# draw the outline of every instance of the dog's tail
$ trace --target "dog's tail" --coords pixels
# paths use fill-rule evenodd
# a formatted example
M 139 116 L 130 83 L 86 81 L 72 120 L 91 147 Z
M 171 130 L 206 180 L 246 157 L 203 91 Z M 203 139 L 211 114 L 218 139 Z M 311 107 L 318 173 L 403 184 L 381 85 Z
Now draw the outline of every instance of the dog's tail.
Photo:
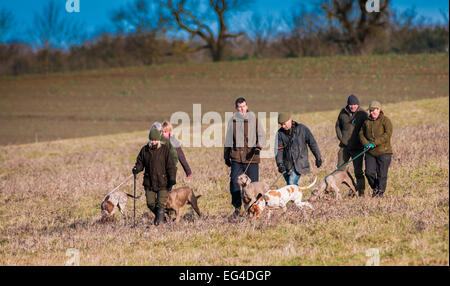
M 138 199 L 143 195 L 140 195 L 136 197 L 133 196 L 133 195 L 126 193 L 125 193 L 127 196 L 133 198 Z
M 303 190 L 308 189 L 314 186 L 317 181 L 317 175 L 314 179 L 314 180 L 310 185 L 302 187 L 299 187 L 300 190 Z

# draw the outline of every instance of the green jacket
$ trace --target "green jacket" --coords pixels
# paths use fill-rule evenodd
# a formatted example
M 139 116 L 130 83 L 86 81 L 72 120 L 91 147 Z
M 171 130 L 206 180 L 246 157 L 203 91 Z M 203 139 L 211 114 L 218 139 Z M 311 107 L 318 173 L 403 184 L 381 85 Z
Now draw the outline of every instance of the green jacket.
M 166 190 L 176 183 L 176 168 L 173 159 L 171 155 L 169 146 L 162 141 L 156 149 L 151 149 L 148 144 L 143 146 L 136 159 L 136 166 L 138 173 L 144 170 L 144 176 L 143 183 L 144 187 L 153 191 Z
M 169 147 L 171 156 L 174 162 L 175 166 L 177 165 L 178 161 L 178 155 L 177 151 L 173 146 L 170 141 L 170 139 L 168 139 L 161 135 L 161 142 L 163 142 Z
M 362 151 L 364 147 L 361 143 L 359 136 L 359 132 L 363 124 L 368 118 L 368 114 L 364 111 L 359 108 L 356 112 L 352 113 L 349 111 L 348 107 L 344 107 L 341 111 L 336 122 L 335 127 L 336 134 L 339 141 L 339 146 L 347 148 L 349 150 Z
M 391 139 L 393 128 L 390 119 L 381 112 L 377 119 L 373 120 L 370 116 L 363 124 L 359 134 L 360 139 L 362 144 L 365 145 L 372 142 L 375 146 L 375 148 L 371 149 L 368 153 L 374 156 L 378 156 L 384 154 L 393 154 L 392 149 L 390 141 Z

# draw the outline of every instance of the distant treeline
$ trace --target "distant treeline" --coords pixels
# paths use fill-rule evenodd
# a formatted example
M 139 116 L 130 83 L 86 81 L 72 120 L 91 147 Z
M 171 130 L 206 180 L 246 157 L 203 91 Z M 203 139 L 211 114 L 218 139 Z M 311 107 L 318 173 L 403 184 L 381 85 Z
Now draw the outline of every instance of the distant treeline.
M 396 53 L 448 53 L 449 35 L 448 13 L 441 11 L 443 22 L 433 22 L 419 17 L 413 8 L 399 14 L 389 8 L 390 0 L 380 0 L 380 13 L 367 13 L 365 0 L 322 0 L 315 9 L 308 9 L 300 4 L 281 17 L 264 17 L 254 13 L 240 26 L 242 31 L 230 20 L 235 13 L 245 11 L 250 0 L 218 0 L 206 2 L 210 11 L 198 11 L 194 3 L 188 0 L 166 1 L 137 0 L 110 13 L 114 30 L 80 44 L 83 30 L 82 24 L 71 22 L 59 12 L 55 2 L 51 2 L 40 14 L 36 14 L 30 34 L 34 44 L 17 42 L 0 43 L 0 75 L 17 75 L 31 73 L 43 73 L 167 63 L 179 63 L 189 61 L 218 61 L 254 58 L 270 58 L 347 55 L 362 55 Z M 6 35 L 14 24 L 13 14 L 3 9 L 0 13 L 0 35 Z M 5 38 L 0 37 L 0 42 L 5 42 Z M 218 27 L 215 32 L 212 27 Z

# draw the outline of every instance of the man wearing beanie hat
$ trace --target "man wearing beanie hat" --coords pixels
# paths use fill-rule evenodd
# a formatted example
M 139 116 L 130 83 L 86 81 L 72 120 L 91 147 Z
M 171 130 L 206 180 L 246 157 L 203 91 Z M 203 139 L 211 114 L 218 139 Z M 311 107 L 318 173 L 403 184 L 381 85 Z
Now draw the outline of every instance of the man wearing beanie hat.
M 351 94 L 347 100 L 347 106 L 340 111 L 335 126 L 336 134 L 338 138 L 340 149 L 338 153 L 338 161 L 337 166 L 340 166 L 363 151 L 364 147 L 359 140 L 359 132 L 364 121 L 368 118 L 368 114 L 363 110 L 360 109 L 360 104 L 357 96 Z M 365 181 L 363 169 L 363 155 L 353 161 L 354 168 L 357 184 L 356 188 L 360 196 L 364 196 L 365 185 Z
M 151 128 L 149 135 L 149 143 L 142 147 L 137 157 L 135 166 L 132 171 L 134 175 L 144 170 L 143 184 L 146 196 L 147 206 L 155 215 L 154 225 L 158 225 L 164 221 L 164 206 L 168 195 L 168 191 L 172 186 L 176 184 L 176 169 L 174 161 L 171 155 L 169 145 L 161 141 L 161 133 L 155 128 Z
M 276 156 L 276 162 L 279 172 L 283 174 L 287 185 L 297 185 L 301 175 L 310 173 L 310 167 L 308 157 L 308 151 L 307 146 L 309 147 L 316 159 L 315 164 L 318 169 L 322 164 L 322 161 L 320 151 L 318 145 L 311 132 L 305 125 L 296 122 L 292 120 L 292 116 L 288 113 L 279 113 L 278 122 L 281 126 L 277 133 L 276 142 L 277 149 Z

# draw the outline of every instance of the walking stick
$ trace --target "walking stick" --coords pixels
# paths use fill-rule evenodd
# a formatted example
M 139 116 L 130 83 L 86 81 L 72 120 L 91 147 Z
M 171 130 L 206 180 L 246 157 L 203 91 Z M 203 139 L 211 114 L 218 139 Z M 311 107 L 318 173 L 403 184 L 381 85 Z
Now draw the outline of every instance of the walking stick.
M 135 221 L 136 211 L 135 207 L 136 197 L 136 174 L 132 174 L 134 175 L 134 186 L 133 203 L 133 229 L 136 226 Z

